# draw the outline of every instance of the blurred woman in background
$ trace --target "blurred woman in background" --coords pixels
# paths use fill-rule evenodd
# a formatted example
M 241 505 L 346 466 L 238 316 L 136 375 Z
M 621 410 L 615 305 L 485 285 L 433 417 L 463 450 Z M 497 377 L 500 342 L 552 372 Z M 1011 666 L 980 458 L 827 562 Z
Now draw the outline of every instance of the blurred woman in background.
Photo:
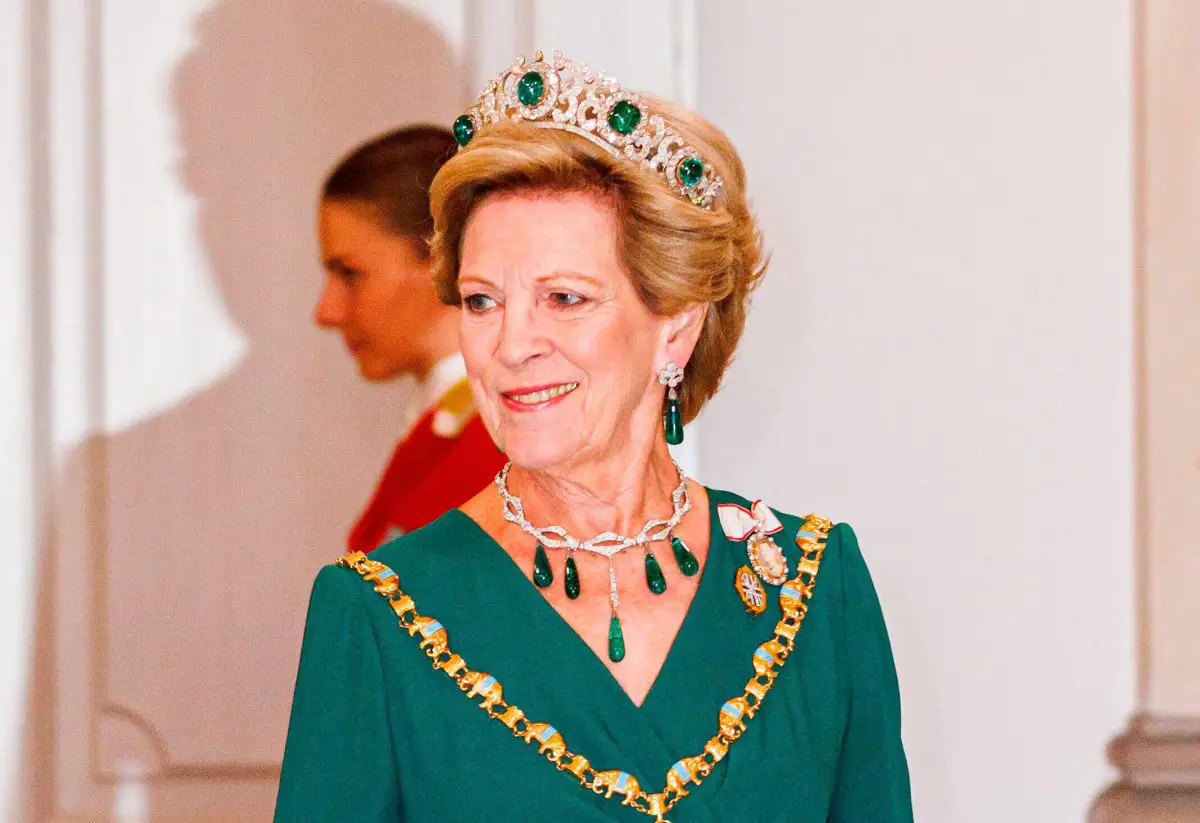
M 411 375 L 418 383 L 397 423 L 400 439 L 372 498 L 349 535 L 349 549 L 369 552 L 390 538 L 414 530 L 468 499 L 492 479 L 504 462 L 475 411 L 458 345 L 458 310 L 439 301 L 431 279 L 428 245 L 434 228 L 429 206 L 429 184 L 457 145 L 448 129 L 416 125 L 381 135 L 353 150 L 332 170 L 322 189 L 317 227 L 326 282 L 315 311 L 317 325 L 340 333 L 363 378 L 377 383 Z

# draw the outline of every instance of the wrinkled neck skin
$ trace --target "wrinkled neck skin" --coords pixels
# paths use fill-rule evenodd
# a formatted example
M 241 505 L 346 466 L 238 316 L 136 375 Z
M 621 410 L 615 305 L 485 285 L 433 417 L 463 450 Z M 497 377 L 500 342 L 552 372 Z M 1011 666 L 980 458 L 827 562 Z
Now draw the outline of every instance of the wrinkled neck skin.
M 511 493 L 521 498 L 526 518 L 537 527 L 560 525 L 576 538 L 584 541 L 608 530 L 627 536 L 636 536 L 649 519 L 668 519 L 673 511 L 671 492 L 679 485 L 679 478 L 659 425 L 628 439 L 620 448 L 593 459 L 574 461 L 568 465 L 533 471 L 514 465 L 510 471 L 508 486 Z

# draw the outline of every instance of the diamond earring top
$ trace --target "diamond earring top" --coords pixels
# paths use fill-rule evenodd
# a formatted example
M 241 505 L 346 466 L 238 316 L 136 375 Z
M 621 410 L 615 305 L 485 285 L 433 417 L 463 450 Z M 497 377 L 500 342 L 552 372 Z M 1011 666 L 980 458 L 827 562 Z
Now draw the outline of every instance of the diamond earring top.
M 666 386 L 672 389 L 676 388 L 682 381 L 684 374 L 683 369 L 672 361 L 668 361 L 660 371 L 658 375 L 658 382 L 662 385 Z
M 549 62 L 539 50 L 528 65 L 523 56 L 488 83 L 475 105 L 453 122 L 453 134 L 460 147 L 464 147 L 488 125 L 504 121 L 528 122 L 538 127 L 563 129 L 585 138 L 617 158 L 632 162 L 661 177 L 672 191 L 707 211 L 711 209 L 724 181 L 687 141 L 669 127 L 662 116 L 651 113 L 637 93 L 622 89 L 618 81 L 563 57 L 557 50 Z

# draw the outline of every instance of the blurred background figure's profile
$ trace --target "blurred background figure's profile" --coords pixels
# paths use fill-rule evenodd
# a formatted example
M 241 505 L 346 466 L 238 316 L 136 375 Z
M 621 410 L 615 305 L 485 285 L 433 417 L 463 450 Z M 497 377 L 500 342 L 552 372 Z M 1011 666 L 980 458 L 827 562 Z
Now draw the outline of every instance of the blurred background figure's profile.
M 368 552 L 387 540 L 418 528 L 465 501 L 494 477 L 504 461 L 475 410 L 458 342 L 458 310 L 438 300 L 430 273 L 429 245 L 433 230 L 428 188 L 439 168 L 458 148 L 449 129 L 415 125 L 381 135 L 354 149 L 332 170 L 321 191 L 318 220 L 321 260 L 327 277 L 314 314 L 316 324 L 339 333 L 363 378 L 377 383 L 407 376 L 418 381 L 403 410 L 397 432 L 400 439 L 370 501 L 349 536 L 348 549 Z

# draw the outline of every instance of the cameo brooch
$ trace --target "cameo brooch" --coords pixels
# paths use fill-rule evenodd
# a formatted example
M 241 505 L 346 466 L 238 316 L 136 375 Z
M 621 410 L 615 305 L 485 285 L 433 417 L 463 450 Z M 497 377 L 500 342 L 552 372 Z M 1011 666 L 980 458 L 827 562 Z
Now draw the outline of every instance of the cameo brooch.
M 759 499 L 748 509 L 738 504 L 718 504 L 718 514 L 724 534 L 733 542 L 746 542 L 749 565 L 762 581 L 775 586 L 781 586 L 789 577 L 789 566 L 787 558 L 772 536 L 782 530 L 782 525 L 772 510 Z

